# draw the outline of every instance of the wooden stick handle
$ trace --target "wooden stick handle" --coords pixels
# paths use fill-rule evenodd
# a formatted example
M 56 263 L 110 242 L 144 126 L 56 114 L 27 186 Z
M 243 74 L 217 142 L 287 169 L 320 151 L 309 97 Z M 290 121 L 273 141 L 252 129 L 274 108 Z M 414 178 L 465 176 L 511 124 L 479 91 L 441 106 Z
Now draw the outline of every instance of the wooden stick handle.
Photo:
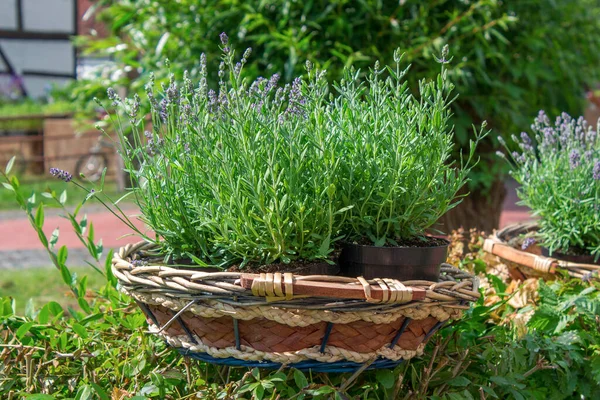
M 314 297 L 320 297 L 344 299 L 366 299 L 365 290 L 361 284 L 351 285 L 343 283 L 328 282 L 305 280 L 298 280 L 294 279 L 292 286 L 294 295 L 308 295 Z M 254 281 L 261 276 L 257 274 L 242 274 L 240 281 L 241 286 L 247 289 L 251 289 Z M 384 297 L 384 291 L 378 284 L 370 284 L 370 295 L 373 300 L 382 300 Z M 412 292 L 412 300 L 421 300 L 426 298 L 426 290 L 421 288 L 408 287 Z M 284 286 L 283 293 L 286 293 Z
M 515 251 L 515 249 L 510 246 L 506 245 L 502 243 L 494 243 L 493 249 L 492 253 L 497 256 L 515 263 L 518 264 L 527 266 L 531 268 L 535 268 L 535 263 L 536 258 L 540 258 L 544 256 L 541 256 L 521 251 Z M 551 274 L 555 273 L 558 263 L 557 260 L 553 261 L 549 270 L 547 271 Z

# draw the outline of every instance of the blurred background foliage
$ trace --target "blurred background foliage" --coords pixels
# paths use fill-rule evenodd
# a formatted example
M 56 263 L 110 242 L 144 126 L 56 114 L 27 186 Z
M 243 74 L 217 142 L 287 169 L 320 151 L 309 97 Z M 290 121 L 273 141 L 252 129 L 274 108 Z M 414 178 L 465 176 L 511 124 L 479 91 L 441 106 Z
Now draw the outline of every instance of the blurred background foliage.
M 472 123 L 488 120 L 498 132 L 513 132 L 524 128 L 539 109 L 546 109 L 550 113 L 564 111 L 579 114 L 583 111 L 584 88 L 597 81 L 600 73 L 600 2 L 596 0 L 563 1 L 545 0 L 528 0 L 428 1 L 410 0 L 387 2 L 379 0 L 287 1 L 227 0 L 223 1 L 185 0 L 174 2 L 166 0 L 102 0 L 97 2 L 96 17 L 108 25 L 111 34 L 108 38 L 80 37 L 79 44 L 89 53 L 110 55 L 123 73 L 119 77 L 119 82 L 134 90 L 140 89 L 146 81 L 143 76 L 151 72 L 163 77 L 169 72 L 163 66 L 166 57 L 170 60 L 172 71 L 180 74 L 185 70 L 197 72 L 200 54 L 204 51 L 214 63 L 219 59 L 218 34 L 227 31 L 239 53 L 247 47 L 254 47 L 249 73 L 253 75 L 280 73 L 286 82 L 304 72 L 304 61 L 308 59 L 328 70 L 331 79 L 339 79 L 344 66 L 352 65 L 365 69 L 376 61 L 391 63 L 394 49 L 401 48 L 413 69 L 412 77 L 433 77 L 440 69 L 434 58 L 439 55 L 444 44 L 449 44 L 454 59 L 450 66 L 458 97 L 454 107 L 459 145 L 467 144 Z M 216 77 L 217 65 L 212 65 L 212 70 Z
M 116 64 L 91 79 L 77 81 L 63 93 L 67 98 L 89 108 L 92 97 L 104 98 L 106 87 L 118 84 L 130 93 L 141 92 L 150 72 L 155 72 L 158 81 L 166 78 L 165 58 L 170 60 L 170 70 L 180 76 L 187 69 L 193 77 L 198 71 L 200 53 L 206 52 L 209 60 L 218 60 L 218 33 L 227 32 L 239 55 L 247 46 L 254 49 L 247 72 L 252 76 L 280 73 L 286 82 L 304 71 L 304 61 L 308 59 L 328 71 L 331 79 L 339 79 L 343 67 L 351 64 L 365 70 L 376 61 L 391 63 L 394 49 L 399 48 L 406 53 L 405 60 L 412 64 L 411 86 L 416 89 L 417 79 L 433 77 L 440 69 L 435 60 L 444 44 L 449 44 L 453 58 L 449 71 L 459 96 L 453 106 L 458 150 L 465 147 L 472 136 L 471 126 L 486 119 L 494 132 L 479 150 L 483 162 L 472 172 L 469 190 L 475 193 L 463 207 L 473 209 L 481 206 L 480 216 L 499 215 L 504 194 L 503 168 L 495 155 L 497 134 L 508 135 L 525 130 L 538 110 L 544 109 L 551 115 L 564 111 L 576 116 L 584 113 L 585 91 L 597 81 L 600 73 L 600 0 L 561 1 L 549 0 L 439 0 L 359 1 L 337 0 L 324 1 L 254 0 L 98 0 L 85 16 L 106 23 L 108 37 L 86 36 L 75 39 L 83 52 L 89 55 L 110 57 Z M 461 215 L 455 221 L 476 220 L 478 215 Z M 483 229 L 496 226 L 498 221 L 492 217 L 491 223 L 478 226 Z M 212 72 L 216 80 L 217 65 L 209 65 Z M 447 222 L 446 230 L 456 227 Z

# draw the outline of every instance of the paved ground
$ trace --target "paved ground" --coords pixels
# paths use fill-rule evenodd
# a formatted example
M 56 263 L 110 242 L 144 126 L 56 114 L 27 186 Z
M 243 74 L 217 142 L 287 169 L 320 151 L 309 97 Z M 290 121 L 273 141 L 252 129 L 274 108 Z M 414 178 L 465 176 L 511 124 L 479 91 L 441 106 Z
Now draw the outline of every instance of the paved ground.
M 39 241 L 36 233 L 21 211 L 2 211 L 0 215 L 0 269 L 13 268 L 30 268 L 50 265 L 48 255 Z M 130 235 L 130 230 L 113 215 L 100 206 L 91 205 L 86 208 L 88 220 L 94 224 L 95 238 L 102 238 L 106 252 L 110 248 L 117 248 L 125 244 L 135 242 L 138 238 Z M 45 227 L 44 231 L 49 239 L 53 230 L 58 227 L 60 232 L 59 239 L 57 246 L 67 245 L 69 252 L 68 264 L 73 266 L 84 265 L 86 260 L 91 261 L 84 246 L 73 232 L 70 222 L 66 219 L 61 217 L 56 209 L 46 209 Z M 527 209 L 516 205 L 515 183 L 510 181 L 507 185 L 508 193 L 501 218 L 500 227 L 505 226 L 509 224 L 529 219 Z M 135 220 L 136 209 L 129 207 L 124 211 Z M 143 224 L 138 222 L 136 226 L 143 230 Z

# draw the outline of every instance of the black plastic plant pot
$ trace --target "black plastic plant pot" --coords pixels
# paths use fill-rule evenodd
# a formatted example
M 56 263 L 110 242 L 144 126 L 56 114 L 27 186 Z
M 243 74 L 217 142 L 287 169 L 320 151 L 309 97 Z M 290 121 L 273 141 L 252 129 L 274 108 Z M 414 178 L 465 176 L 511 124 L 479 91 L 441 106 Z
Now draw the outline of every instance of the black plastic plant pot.
M 352 277 L 362 276 L 367 279 L 380 278 L 393 278 L 401 281 L 410 280 L 425 280 L 437 282 L 439 278 L 440 266 L 447 258 L 449 242 L 445 240 L 446 244 L 428 247 L 381 247 L 353 244 L 344 244 L 339 261 L 341 275 Z
M 600 258 L 596 262 L 594 256 L 589 254 L 583 254 L 579 255 L 573 254 L 566 254 L 559 252 L 555 251 L 550 255 L 549 249 L 541 246 L 541 252 L 543 256 L 548 257 L 554 258 L 559 260 L 571 262 L 579 264 L 589 264 L 600 265 Z

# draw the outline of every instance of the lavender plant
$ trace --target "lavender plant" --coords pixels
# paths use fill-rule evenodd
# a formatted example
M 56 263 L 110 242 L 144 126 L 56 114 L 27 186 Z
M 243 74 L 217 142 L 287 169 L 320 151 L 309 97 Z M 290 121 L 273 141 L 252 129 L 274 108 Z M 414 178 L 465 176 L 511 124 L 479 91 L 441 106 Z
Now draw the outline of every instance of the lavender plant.
M 593 254 L 597 260 L 600 255 L 600 143 L 597 132 L 600 126 L 595 130 L 581 117 L 575 119 L 564 112 L 552 123 L 544 111 L 540 111 L 531 126 L 533 138 L 523 131 L 518 139 L 514 134 L 512 138 L 521 151 L 509 151 L 512 169 L 511 174 L 521 185 L 518 192 L 522 204 L 528 206 L 536 216 L 540 216 L 537 238 L 551 253 L 556 251 L 572 254 Z
M 157 91 L 152 79 L 145 90 L 151 107 L 152 130 L 143 132 L 143 121 L 139 114 L 139 98 L 124 101 L 110 88 L 108 94 L 114 105 L 124 112 L 113 114 L 115 125 L 121 126 L 121 115 L 126 115 L 134 129 L 133 135 L 120 134 L 122 156 L 133 181 L 133 193 L 141 209 L 143 219 L 160 237 L 164 253 L 174 258 L 187 257 L 202 265 L 228 266 L 233 263 L 288 263 L 293 260 L 327 259 L 340 239 L 353 240 L 367 238 L 379 245 L 421 235 L 442 215 L 457 203 L 456 193 L 467 180 L 467 173 L 474 163 L 475 141 L 468 156 L 460 166 L 449 162 L 453 147 L 453 133 L 449 122 L 452 84 L 447 80 L 444 68 L 435 81 L 421 81 L 418 96 L 412 95 L 403 79 L 408 69 L 401 69 L 401 53 L 395 53 L 396 68 L 374 66 L 366 79 L 359 79 L 359 71 L 347 69 L 343 79 L 331 87 L 326 80 L 326 72 L 313 69 L 309 61 L 306 65 L 307 75 L 281 87 L 278 74 L 250 82 L 244 78 L 243 69 L 252 50 L 246 50 L 238 60 L 225 35 L 221 34 L 223 56 L 218 71 L 219 83 L 214 91 L 207 83 L 206 57 L 202 55 L 200 65 L 200 83 L 195 85 L 185 73 L 181 84 L 171 75 L 169 83 Z M 485 135 L 480 130 L 477 141 Z

